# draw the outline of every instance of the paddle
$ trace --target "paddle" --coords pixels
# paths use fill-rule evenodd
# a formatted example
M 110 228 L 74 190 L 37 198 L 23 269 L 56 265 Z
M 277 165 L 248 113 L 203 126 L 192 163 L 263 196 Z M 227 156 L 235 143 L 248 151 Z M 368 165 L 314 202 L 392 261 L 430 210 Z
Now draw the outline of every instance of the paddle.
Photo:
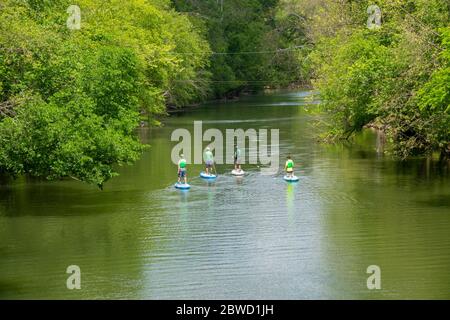
M 213 160 L 213 165 L 214 171 L 216 176 L 218 176 L 215 166 L 215 164 Z

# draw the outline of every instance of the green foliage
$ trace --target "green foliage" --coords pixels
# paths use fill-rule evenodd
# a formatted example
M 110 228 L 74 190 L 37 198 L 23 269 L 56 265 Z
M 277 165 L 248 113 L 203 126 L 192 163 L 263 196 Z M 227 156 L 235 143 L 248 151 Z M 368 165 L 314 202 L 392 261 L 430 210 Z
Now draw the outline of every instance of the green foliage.
M 315 83 L 317 87 L 321 88 L 321 96 L 324 102 L 322 107 L 333 116 L 334 123 L 339 125 L 341 135 L 346 136 L 356 131 L 361 130 L 363 126 L 377 117 L 379 113 L 376 100 L 383 89 L 384 84 L 383 80 L 387 75 L 397 72 L 392 65 L 392 58 L 386 47 L 382 43 L 378 37 L 363 31 L 354 34 L 348 39 L 337 38 L 330 41 L 325 41 L 318 46 L 318 50 L 312 55 L 312 59 L 320 66 L 316 72 L 321 75 Z M 321 52 L 334 52 L 329 57 L 325 57 Z M 323 59 L 327 59 L 328 63 L 320 64 Z M 332 51 L 338 42 L 338 47 Z
M 298 19 L 291 15 L 285 14 L 284 9 L 278 0 L 248 0 L 244 1 L 236 0 L 216 1 L 194 0 L 190 1 L 178 0 L 172 0 L 177 10 L 188 15 L 193 22 L 206 27 L 208 39 L 212 50 L 217 53 L 211 57 L 211 65 L 209 70 L 212 75 L 212 93 L 215 98 L 236 94 L 244 90 L 256 91 L 268 87 L 274 87 L 285 86 L 303 79 L 305 75 L 302 62 L 304 56 L 300 50 L 277 51 L 278 49 L 293 47 L 303 44 L 304 39 Z M 229 53 L 224 55 L 219 53 Z
M 66 27 L 67 9 L 71 3 L 65 0 L 49 1 L 22 1 L 8 0 L 1 3 L 0 16 L 0 172 L 13 175 L 27 174 L 50 179 L 70 177 L 102 186 L 104 182 L 115 175 L 114 166 L 134 162 L 144 147 L 139 142 L 134 132 L 140 118 L 140 113 L 145 112 L 151 117 L 165 112 L 166 102 L 179 105 L 204 98 L 208 85 L 208 75 L 203 72 L 208 64 L 209 46 L 189 20 L 173 11 L 168 1 L 147 2 L 141 0 L 125 1 L 103 1 L 81 0 L 77 3 L 81 9 L 81 30 L 70 30 Z M 176 57 L 171 53 L 176 50 L 196 52 L 190 59 Z M 197 77 L 203 78 L 201 84 L 180 83 L 179 79 L 192 79 Z
M 432 145 L 435 149 L 441 149 L 444 154 L 450 154 L 450 28 L 441 29 L 442 35 L 442 44 L 445 49 L 441 54 L 442 62 L 442 66 L 433 72 L 431 79 L 418 91 L 418 105 L 423 115 L 430 119 L 428 131 Z
M 42 176 L 51 179 L 68 176 L 101 186 L 104 181 L 115 175 L 111 165 L 128 163 L 137 159 L 143 147 L 134 138 L 125 135 L 115 129 L 113 124 L 106 126 L 101 116 L 94 116 L 95 104 L 88 98 L 80 97 L 61 107 L 53 103 L 46 103 L 36 96 L 25 97 L 22 105 L 14 118 L 7 118 L 1 123 L 0 138 L 2 145 L 0 152 L 0 160 L 2 164 L 2 169 L 13 174 L 29 174 L 35 176 Z
M 442 44 L 445 49 L 441 54 L 442 60 L 442 67 L 434 71 L 430 80 L 419 90 L 419 105 L 422 111 L 427 110 L 437 112 L 444 112 L 450 115 L 450 27 L 442 30 Z
M 450 7 L 446 1 L 438 0 L 425 1 L 421 0 L 399 1 L 380 0 L 375 2 L 381 8 L 383 17 L 381 29 L 370 30 L 366 27 L 367 17 L 367 7 L 374 2 L 368 1 L 316 2 L 311 19 L 311 29 L 309 35 L 316 45 L 311 57 L 313 61 L 316 88 L 320 91 L 323 102 L 323 108 L 332 115 L 329 132 L 331 138 L 349 138 L 353 132 L 360 130 L 366 125 L 374 125 L 385 131 L 392 144 L 394 153 L 402 158 L 439 150 L 448 154 L 450 141 L 449 132 L 450 70 L 449 37 Z M 306 0 L 302 2 L 311 4 L 313 1 Z M 440 29 L 443 37 L 438 37 Z

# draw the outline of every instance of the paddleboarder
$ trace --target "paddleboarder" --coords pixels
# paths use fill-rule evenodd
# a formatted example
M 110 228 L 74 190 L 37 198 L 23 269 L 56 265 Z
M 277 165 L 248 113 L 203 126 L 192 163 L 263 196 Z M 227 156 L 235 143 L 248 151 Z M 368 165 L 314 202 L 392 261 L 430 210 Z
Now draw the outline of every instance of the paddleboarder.
M 285 166 L 286 176 L 290 178 L 292 178 L 294 175 L 294 163 L 291 156 L 289 155 L 287 158 L 287 160 Z
M 213 174 L 209 171 L 213 168 L 214 164 L 214 157 L 209 147 L 207 147 L 204 154 L 204 159 L 206 167 L 206 172 L 207 176 Z
M 237 145 L 235 146 L 234 157 L 234 162 L 235 170 L 239 172 L 242 170 L 241 167 L 241 151 Z
M 181 179 L 184 178 L 184 184 L 187 184 L 187 169 L 186 167 L 187 163 L 183 153 L 182 155 L 181 153 L 181 157 L 178 163 L 178 183 L 181 183 Z

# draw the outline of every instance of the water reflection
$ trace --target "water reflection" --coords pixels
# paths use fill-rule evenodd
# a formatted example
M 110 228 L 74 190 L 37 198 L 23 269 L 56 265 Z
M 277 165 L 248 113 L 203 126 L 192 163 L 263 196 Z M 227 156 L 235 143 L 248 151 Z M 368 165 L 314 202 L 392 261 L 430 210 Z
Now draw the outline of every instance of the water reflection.
M 286 202 L 288 217 L 289 226 L 290 226 L 294 225 L 295 207 L 295 191 L 297 184 L 298 183 L 287 183 L 286 190 Z

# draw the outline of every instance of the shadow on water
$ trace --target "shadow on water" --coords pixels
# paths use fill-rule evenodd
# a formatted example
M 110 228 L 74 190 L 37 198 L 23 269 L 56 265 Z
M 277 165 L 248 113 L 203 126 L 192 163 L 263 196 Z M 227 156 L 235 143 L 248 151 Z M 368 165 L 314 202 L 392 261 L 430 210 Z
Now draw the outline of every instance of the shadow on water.
M 0 280 L 0 300 L 3 300 L 10 299 L 11 296 L 19 296 L 23 294 L 23 290 L 17 285 L 17 282 L 11 281 Z
M 450 177 L 450 164 L 429 158 L 419 159 L 410 160 L 399 162 L 395 162 L 395 171 L 400 174 L 411 175 L 415 175 L 417 179 L 430 180 L 439 179 L 441 178 L 446 179 Z
M 429 207 L 436 207 L 446 209 L 450 208 L 450 195 L 446 194 L 441 194 L 443 195 L 430 196 L 430 198 L 426 200 L 416 200 L 417 203 L 422 206 Z M 450 215 L 450 211 L 448 211 L 447 214 Z

